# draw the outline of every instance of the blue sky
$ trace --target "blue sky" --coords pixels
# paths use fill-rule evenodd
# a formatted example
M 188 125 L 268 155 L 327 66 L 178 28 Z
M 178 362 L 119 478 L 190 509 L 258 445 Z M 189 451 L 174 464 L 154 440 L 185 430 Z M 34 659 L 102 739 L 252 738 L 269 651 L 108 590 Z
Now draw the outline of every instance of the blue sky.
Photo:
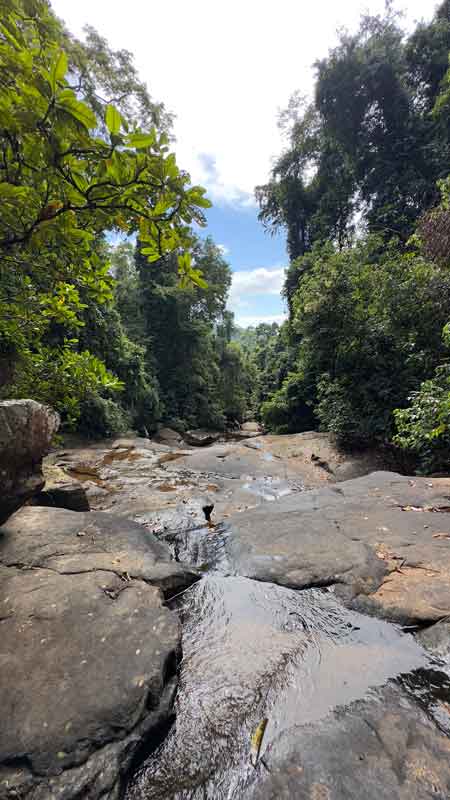
M 273 237 L 266 233 L 257 218 L 257 209 L 253 206 L 231 205 L 218 202 L 207 212 L 208 226 L 203 235 L 211 235 L 215 242 L 223 247 L 224 257 L 233 269 L 233 283 L 228 307 L 235 313 L 236 323 L 242 326 L 257 324 L 259 321 L 280 322 L 285 314 L 284 304 L 280 295 L 284 268 L 287 262 L 284 237 L 279 235 Z
M 306 96 L 311 95 L 314 78 L 313 62 L 324 57 L 337 42 L 337 29 L 357 27 L 361 13 L 382 13 L 386 0 L 320 0 L 314 3 L 295 0 L 239 0 L 171 0 L 170 4 L 154 0 L 127 0 L 126 5 L 108 0 L 51 0 L 52 7 L 76 36 L 82 37 L 85 24 L 94 26 L 114 49 L 126 48 L 133 54 L 140 76 L 147 84 L 151 95 L 175 114 L 174 130 L 177 161 L 180 167 L 190 172 L 193 182 L 206 187 L 215 208 L 208 212 L 209 232 L 217 243 L 222 245 L 233 270 L 233 282 L 230 304 L 238 323 L 245 325 L 280 319 L 284 309 L 279 295 L 286 258 L 283 238 L 270 239 L 258 223 L 254 197 L 254 187 L 267 181 L 273 160 L 285 144 L 277 124 L 278 111 L 285 108 L 295 90 Z M 417 20 L 431 18 L 439 0 L 394 0 L 395 8 L 404 13 L 404 26 L 411 29 Z

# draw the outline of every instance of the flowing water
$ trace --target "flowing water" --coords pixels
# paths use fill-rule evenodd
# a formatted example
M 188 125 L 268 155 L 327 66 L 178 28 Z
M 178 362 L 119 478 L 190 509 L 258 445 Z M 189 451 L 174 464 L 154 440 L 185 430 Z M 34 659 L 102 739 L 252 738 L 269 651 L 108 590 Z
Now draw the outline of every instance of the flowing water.
M 237 576 L 225 576 L 216 572 L 208 575 L 186 592 L 177 604 L 183 621 L 183 655 L 178 693 L 175 706 L 176 721 L 163 743 L 141 768 L 128 790 L 127 800 L 233 800 L 248 797 L 266 770 L 264 756 L 281 734 L 295 733 L 295 727 L 320 719 L 333 709 L 369 695 L 389 680 L 425 666 L 426 657 L 412 636 L 387 623 L 345 610 L 329 590 L 308 590 L 299 592 Z

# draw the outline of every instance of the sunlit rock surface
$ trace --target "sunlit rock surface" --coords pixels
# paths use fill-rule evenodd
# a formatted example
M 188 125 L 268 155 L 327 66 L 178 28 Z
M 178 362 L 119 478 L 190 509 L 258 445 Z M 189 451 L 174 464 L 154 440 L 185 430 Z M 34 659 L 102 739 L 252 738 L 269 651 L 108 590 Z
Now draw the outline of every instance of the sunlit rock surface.
M 321 433 L 278 437 L 253 432 L 252 438 L 197 447 L 130 436 L 53 452 L 46 463 L 82 484 L 94 512 L 74 513 L 53 508 L 24 508 L 10 519 L 0 535 L 2 590 L 3 663 L 8 671 L 3 704 L 13 722 L 3 735 L 2 798 L 116 800 L 128 780 L 128 800 L 162 799 L 199 800 L 294 797 L 332 800 L 445 798 L 449 796 L 448 771 L 450 692 L 447 617 L 450 613 L 450 552 L 449 479 L 409 478 L 380 470 L 367 475 L 378 459 L 345 460 Z M 52 730 L 38 728 L 54 697 L 59 700 L 46 721 Z M 78 652 L 91 652 L 92 659 L 79 673 Z M 339 482 L 345 471 L 365 477 Z M 414 638 L 418 626 L 428 626 L 438 623 Z

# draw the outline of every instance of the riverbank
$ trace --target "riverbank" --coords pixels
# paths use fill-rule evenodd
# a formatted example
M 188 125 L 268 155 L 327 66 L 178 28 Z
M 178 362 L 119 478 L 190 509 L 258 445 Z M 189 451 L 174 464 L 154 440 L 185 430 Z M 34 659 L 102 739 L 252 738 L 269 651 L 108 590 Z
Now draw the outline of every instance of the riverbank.
M 373 464 L 357 462 L 345 465 L 363 476 L 338 482 L 341 459 L 323 435 L 301 434 L 287 437 L 265 436 L 198 447 L 131 437 L 54 451 L 47 458 L 43 470 L 60 488 L 56 496 L 48 482 L 46 507 L 25 506 L 4 524 L 0 539 L 4 679 L 2 700 L 9 721 L 2 749 L 2 798 L 120 798 L 192 798 L 293 797 L 335 800 L 388 797 L 448 798 L 450 773 L 446 766 L 450 744 L 450 635 L 443 619 L 450 615 L 450 479 L 411 478 L 381 471 L 364 476 Z M 52 496 L 63 504 L 65 479 L 67 496 L 82 491 L 92 511 L 75 512 L 50 506 Z

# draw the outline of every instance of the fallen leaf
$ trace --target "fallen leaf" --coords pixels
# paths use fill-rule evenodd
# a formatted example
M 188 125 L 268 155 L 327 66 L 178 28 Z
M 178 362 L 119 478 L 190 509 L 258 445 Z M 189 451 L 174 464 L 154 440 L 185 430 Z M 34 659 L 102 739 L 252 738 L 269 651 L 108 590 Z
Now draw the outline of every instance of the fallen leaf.
M 265 731 L 267 726 L 268 720 L 267 718 L 263 718 L 259 724 L 251 738 L 251 750 L 250 759 L 253 766 L 256 767 L 258 762 L 263 739 Z
M 441 532 L 443 533 L 437 532 L 439 533 L 434 533 L 432 536 L 432 538 L 441 539 L 445 539 L 450 540 L 450 534 Z

